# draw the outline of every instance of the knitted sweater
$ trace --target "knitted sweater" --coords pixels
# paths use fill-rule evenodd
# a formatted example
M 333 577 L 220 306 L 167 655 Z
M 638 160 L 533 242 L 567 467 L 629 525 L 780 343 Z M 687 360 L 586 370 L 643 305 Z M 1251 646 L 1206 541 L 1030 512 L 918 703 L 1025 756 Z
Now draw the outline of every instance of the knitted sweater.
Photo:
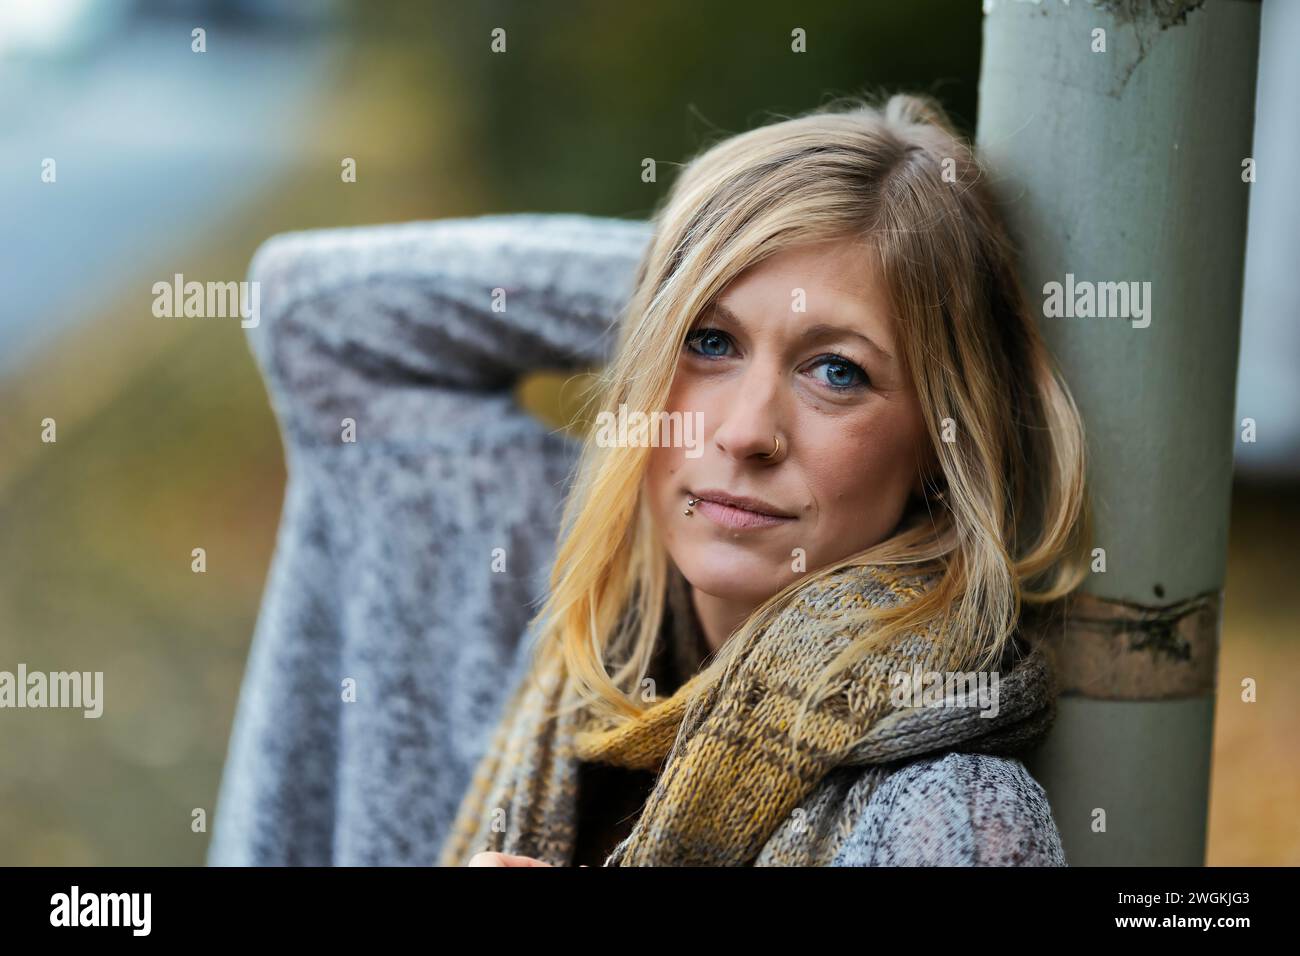
M 560 515 L 578 445 L 572 437 L 549 429 L 518 406 L 512 387 L 532 369 L 589 369 L 610 357 L 616 319 L 651 231 L 648 223 L 556 214 L 517 214 L 284 234 L 267 241 L 254 258 L 249 278 L 261 284 L 261 321 L 246 330 L 281 427 L 288 472 L 280 529 L 233 726 L 208 855 L 210 865 L 427 865 L 436 859 L 462 795 L 528 659 L 522 650 L 527 621 L 544 596 Z M 853 775 L 836 775 L 825 784 L 845 809 L 833 865 L 1065 865 L 1046 795 L 1017 758 L 943 752 L 902 762 L 858 800 Z M 495 289 L 504 290 L 507 309 L 493 310 Z

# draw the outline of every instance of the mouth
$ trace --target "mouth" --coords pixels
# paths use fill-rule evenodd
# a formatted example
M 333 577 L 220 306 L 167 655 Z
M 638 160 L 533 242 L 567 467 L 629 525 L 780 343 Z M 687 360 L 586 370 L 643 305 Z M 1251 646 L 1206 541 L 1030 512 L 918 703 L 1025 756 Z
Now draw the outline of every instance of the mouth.
M 771 527 L 797 520 L 794 516 L 763 500 L 750 497 L 733 495 L 716 489 L 706 489 L 690 493 L 691 497 L 699 499 L 693 507 L 719 526 L 735 530 Z

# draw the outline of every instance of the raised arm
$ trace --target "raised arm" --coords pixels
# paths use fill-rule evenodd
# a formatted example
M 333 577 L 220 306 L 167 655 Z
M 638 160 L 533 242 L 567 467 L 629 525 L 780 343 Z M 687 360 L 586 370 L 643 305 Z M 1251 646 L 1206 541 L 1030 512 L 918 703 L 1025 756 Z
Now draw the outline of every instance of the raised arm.
M 340 418 L 349 417 L 384 439 L 422 438 L 430 421 L 454 426 L 468 413 L 456 393 L 507 392 L 523 374 L 539 369 L 575 369 L 604 363 L 613 349 L 615 320 L 630 294 L 635 267 L 650 237 L 649 223 L 578 215 L 525 213 L 280 234 L 265 242 L 254 257 L 249 277 L 260 283 L 261 321 L 247 332 L 288 437 L 293 443 L 338 442 Z
M 517 674 L 522 637 L 545 583 L 577 443 L 526 414 L 513 400 L 511 386 L 531 368 L 579 368 L 605 361 L 650 228 L 647 224 L 573 216 L 524 214 L 287 234 L 265 242 L 250 267 L 261 293 L 260 322 L 247 330 L 282 427 L 289 474 L 279 531 L 233 727 L 208 857 L 211 864 L 431 865 Z

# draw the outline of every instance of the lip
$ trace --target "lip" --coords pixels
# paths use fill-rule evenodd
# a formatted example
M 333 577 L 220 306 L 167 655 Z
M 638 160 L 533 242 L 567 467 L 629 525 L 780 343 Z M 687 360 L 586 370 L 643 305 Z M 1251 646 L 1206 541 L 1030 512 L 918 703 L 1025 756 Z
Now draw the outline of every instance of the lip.
M 694 507 L 715 523 L 731 529 L 743 529 L 769 527 L 795 520 L 794 516 L 784 512 L 776 506 L 763 500 L 747 496 L 733 495 L 714 488 L 691 492 L 691 496 L 699 499 Z

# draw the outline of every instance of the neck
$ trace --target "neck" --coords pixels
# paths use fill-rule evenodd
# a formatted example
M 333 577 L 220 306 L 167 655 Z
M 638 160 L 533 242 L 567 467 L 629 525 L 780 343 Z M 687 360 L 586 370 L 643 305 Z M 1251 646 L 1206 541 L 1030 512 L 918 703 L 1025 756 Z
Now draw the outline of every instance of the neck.
M 756 605 L 742 601 L 738 602 L 720 598 L 703 592 L 692 585 L 691 592 L 693 605 L 706 641 L 712 653 L 717 653 L 733 633 L 745 620 Z

